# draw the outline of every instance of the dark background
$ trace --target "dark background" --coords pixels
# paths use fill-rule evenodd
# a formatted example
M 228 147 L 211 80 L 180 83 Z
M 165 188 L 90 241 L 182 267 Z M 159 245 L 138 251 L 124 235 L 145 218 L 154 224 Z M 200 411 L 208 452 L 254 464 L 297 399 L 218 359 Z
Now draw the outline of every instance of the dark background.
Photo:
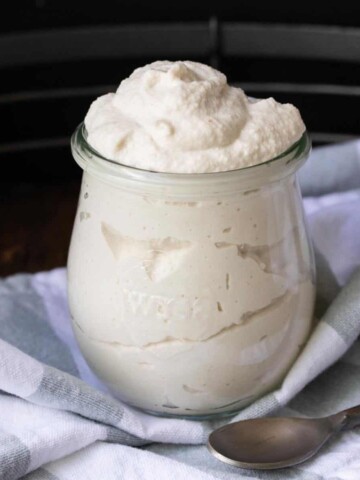
M 91 101 L 98 96 L 112 89 L 136 67 L 158 59 L 191 59 L 209 63 L 223 71 L 231 82 L 240 85 L 251 95 L 260 97 L 273 96 L 279 101 L 294 103 L 300 110 L 316 145 L 345 141 L 358 137 L 360 130 L 358 115 L 360 104 L 360 4 L 344 1 L 334 4 L 318 2 L 288 2 L 282 6 L 280 2 L 220 1 L 215 4 L 199 2 L 131 1 L 55 1 L 9 1 L 1 8 L 0 27 L 0 274 L 47 269 L 65 264 L 67 251 L 82 173 L 70 156 L 69 138 L 76 125 L 82 120 Z
M 267 22 L 299 24 L 318 24 L 359 26 L 360 6 L 357 2 L 346 0 L 339 2 L 305 1 L 283 1 L 225 0 L 214 2 L 206 1 L 184 0 L 172 2 L 168 0 L 134 0 L 130 1 L 116 0 L 93 1 L 89 0 L 14 0 L 2 6 L 0 23 L 2 30 L 9 32 L 53 27 L 126 23 L 132 22 L 181 21 L 191 21 L 206 20 L 213 15 L 217 15 L 220 20 L 250 22 Z

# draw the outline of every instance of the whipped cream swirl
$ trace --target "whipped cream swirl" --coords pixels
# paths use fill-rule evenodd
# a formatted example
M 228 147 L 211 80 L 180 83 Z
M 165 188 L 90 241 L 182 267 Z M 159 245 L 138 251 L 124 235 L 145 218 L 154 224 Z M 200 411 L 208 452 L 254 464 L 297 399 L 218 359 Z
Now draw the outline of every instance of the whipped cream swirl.
M 202 173 L 234 170 L 261 163 L 277 156 L 286 150 L 302 136 L 305 127 L 297 108 L 290 104 L 281 104 L 272 99 L 254 99 L 247 97 L 242 89 L 229 86 L 225 75 L 207 65 L 189 61 L 158 61 L 135 70 L 127 79 L 122 81 L 116 92 L 103 95 L 93 102 L 84 120 L 88 135 L 88 142 L 102 155 L 123 164 L 151 171 L 179 173 Z

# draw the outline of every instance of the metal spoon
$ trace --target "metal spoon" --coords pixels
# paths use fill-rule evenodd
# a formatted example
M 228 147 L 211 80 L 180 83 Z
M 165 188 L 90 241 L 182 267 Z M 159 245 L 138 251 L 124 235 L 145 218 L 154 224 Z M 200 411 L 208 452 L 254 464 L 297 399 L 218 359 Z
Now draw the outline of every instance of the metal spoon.
M 253 469 L 272 469 L 288 467 L 298 464 L 312 457 L 329 438 L 332 434 L 343 429 L 350 429 L 360 424 L 360 405 L 323 418 L 297 418 L 279 417 L 261 418 L 241 421 L 224 426 L 209 434 L 208 447 L 211 453 L 219 460 L 238 467 Z

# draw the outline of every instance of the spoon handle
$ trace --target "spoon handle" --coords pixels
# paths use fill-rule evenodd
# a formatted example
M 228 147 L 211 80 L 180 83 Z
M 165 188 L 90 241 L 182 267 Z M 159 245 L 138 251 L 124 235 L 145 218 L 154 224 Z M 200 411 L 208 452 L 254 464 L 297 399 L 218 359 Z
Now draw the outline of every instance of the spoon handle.
M 360 425 L 360 405 L 358 405 L 344 411 L 345 416 L 346 420 L 345 427 L 347 429 L 351 429 L 355 427 Z

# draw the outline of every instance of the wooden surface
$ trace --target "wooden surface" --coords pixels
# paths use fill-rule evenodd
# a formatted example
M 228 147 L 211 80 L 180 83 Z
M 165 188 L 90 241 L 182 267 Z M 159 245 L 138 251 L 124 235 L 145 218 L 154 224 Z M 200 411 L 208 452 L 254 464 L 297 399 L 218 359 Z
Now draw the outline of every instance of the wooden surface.
M 59 185 L 38 185 L 30 184 L 16 185 L 0 184 L 0 277 L 21 272 L 34 272 L 66 265 L 68 248 L 75 214 L 80 183 L 76 181 Z

